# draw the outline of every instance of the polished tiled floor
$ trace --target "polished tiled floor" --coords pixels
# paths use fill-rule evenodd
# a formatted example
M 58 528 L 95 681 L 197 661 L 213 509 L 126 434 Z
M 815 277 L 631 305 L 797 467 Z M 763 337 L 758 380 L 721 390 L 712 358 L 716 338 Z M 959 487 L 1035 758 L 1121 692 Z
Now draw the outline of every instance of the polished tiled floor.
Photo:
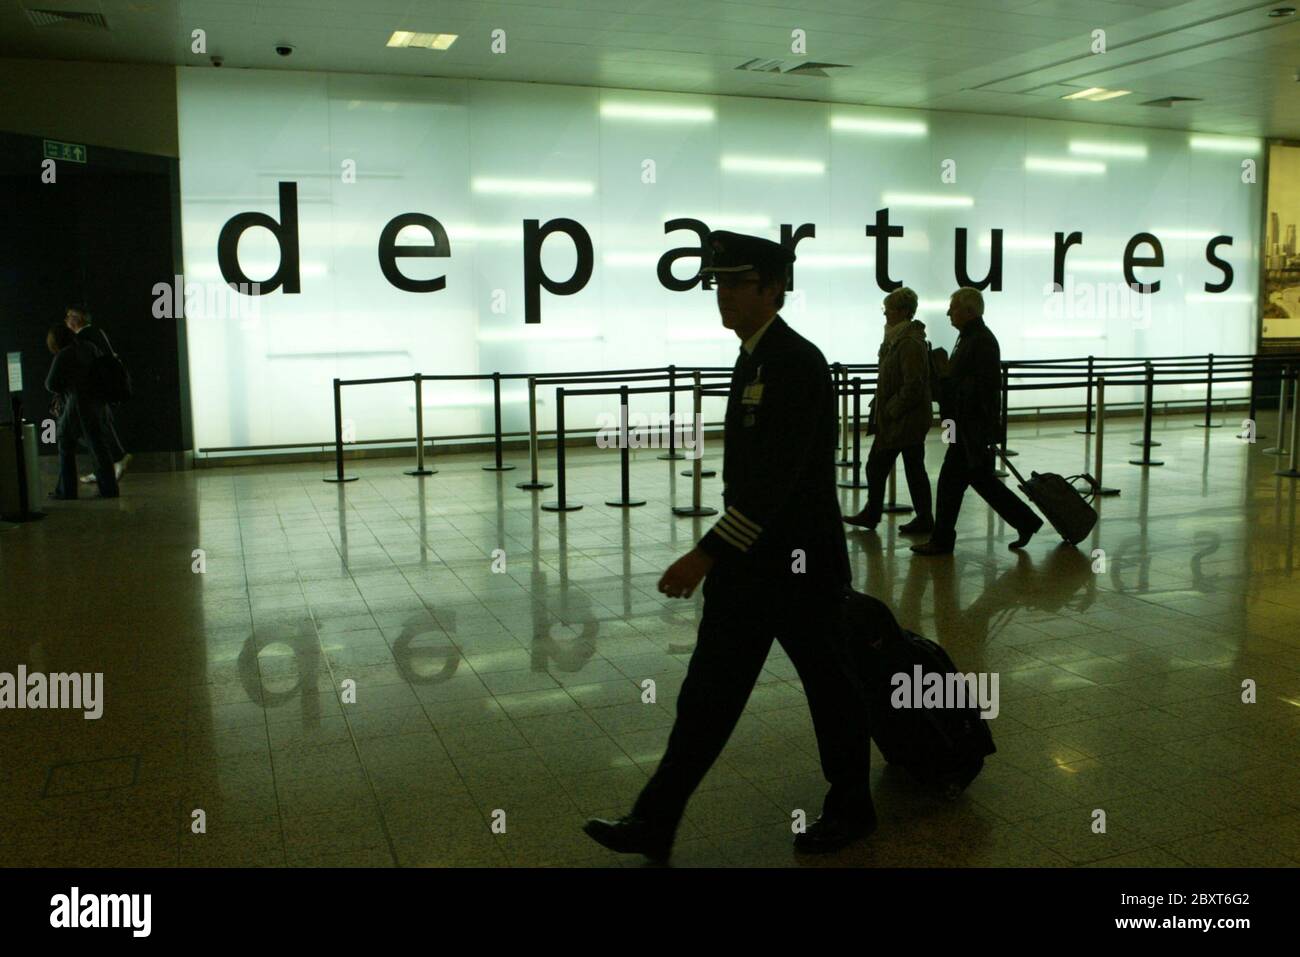
M 536 507 L 555 494 L 516 491 L 524 472 L 482 472 L 483 456 L 440 456 L 436 477 L 406 478 L 397 459 L 358 463 L 353 485 L 324 485 L 320 464 L 128 475 L 121 500 L 53 504 L 44 523 L 0 531 L 0 670 L 104 671 L 105 716 L 89 722 L 78 712 L 0 710 L 0 860 L 11 865 L 639 865 L 594 846 L 578 830 L 585 816 L 626 810 L 662 752 L 691 647 L 700 604 L 661 599 L 654 587 L 662 568 L 691 545 L 707 521 L 671 517 L 668 505 L 688 499 L 690 483 L 652 452 L 635 453 L 631 486 L 650 503 L 625 512 L 602 504 L 617 493 L 616 453 L 591 449 L 570 455 L 570 496 L 587 507 L 563 517 Z M 955 557 L 915 559 L 887 520 L 880 535 L 852 534 L 856 585 L 890 602 L 904 624 L 941 641 L 962 668 L 1000 673 L 1001 713 L 992 726 L 999 750 L 960 801 L 942 802 L 878 760 L 873 768 L 881 828 L 873 838 L 826 860 L 802 861 L 791 852 L 791 810 L 817 811 L 824 788 L 803 695 L 789 662 L 776 647 L 734 738 L 689 808 L 674 860 L 678 865 L 1278 865 L 1300 864 L 1300 583 L 1296 481 L 1272 475 L 1277 461 L 1220 429 L 1208 433 L 1177 416 L 1156 422 L 1165 466 L 1148 472 L 1126 464 L 1137 419 L 1111 423 L 1106 480 L 1123 494 L 1103 502 L 1097 533 L 1075 552 L 1044 531 L 1020 557 L 1005 550 L 1009 534 L 973 495 L 965 505 Z M 1019 465 L 1071 473 L 1084 467 L 1085 442 L 1067 422 L 1012 428 Z M 640 681 L 656 679 L 658 703 L 642 704 Z M 354 680 L 357 703 L 341 704 L 338 689 Z M 1258 685 L 1257 703 L 1241 703 L 1246 678 Z M 193 810 L 206 812 L 206 834 L 192 833 Z M 1093 833 L 1094 810 L 1105 810 L 1106 833 Z M 492 572 L 494 549 L 504 550 L 505 573 Z M 205 550 L 206 572 L 194 573 L 194 549 Z M 1093 572 L 1095 548 L 1105 550 L 1105 571 Z M 931 445 L 932 480 L 942 447 Z

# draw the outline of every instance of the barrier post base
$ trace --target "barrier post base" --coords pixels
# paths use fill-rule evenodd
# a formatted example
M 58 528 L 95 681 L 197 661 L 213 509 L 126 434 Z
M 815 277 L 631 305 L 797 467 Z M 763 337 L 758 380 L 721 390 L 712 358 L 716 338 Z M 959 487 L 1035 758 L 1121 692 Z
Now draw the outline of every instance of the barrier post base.
M 914 512 L 913 506 L 889 503 L 882 506 L 882 514 L 906 514 Z
M 540 481 L 531 481 L 516 483 L 515 487 L 524 490 L 541 490 L 553 487 L 554 482 Z
M 1277 470 L 1273 473 L 1277 476 L 1296 478 L 1300 478 L 1300 469 L 1288 469 L 1286 470 Z
M 674 452 L 672 453 L 664 453 L 657 456 L 657 460 L 662 460 L 673 461 L 685 459 L 687 456 L 680 452 Z
M 416 468 L 418 469 L 405 470 L 403 474 L 410 476 L 422 477 L 435 474 L 439 470 L 426 468 L 422 469 Z
M 836 467 L 852 467 L 854 463 L 850 460 L 844 459 L 840 459 L 835 462 Z
M 493 471 L 502 472 L 516 469 L 516 466 L 512 464 L 503 464 L 499 466 L 494 464 L 480 467 L 485 471 Z
M 1262 454 L 1274 456 L 1278 456 L 1289 455 L 1289 451 L 1283 448 L 1273 447 L 1262 449 Z
M 1223 426 L 1218 423 L 1204 424 L 1206 423 L 1195 423 L 1193 427 L 1209 429 L 1221 428 Z
M 1153 440 L 1150 443 L 1146 443 L 1142 440 L 1130 441 L 1130 445 L 1138 447 L 1145 447 L 1147 448 L 1161 446 L 1163 443 L 1159 441 Z
M 1152 460 L 1148 458 L 1141 460 L 1129 460 L 1129 464 L 1140 466 L 1149 467 L 1162 466 L 1164 461 Z
M 323 478 L 322 480 L 327 483 L 346 483 L 356 481 L 359 477 L 355 475 L 345 475 L 341 478 L 335 475 L 331 475 Z
M 715 470 L 707 469 L 703 469 L 701 472 L 701 478 L 708 478 L 715 477 L 717 474 Z M 685 477 L 693 477 L 694 473 L 693 470 L 683 470 L 680 474 Z
M 562 503 L 558 501 L 543 502 L 540 506 L 542 510 L 550 512 L 569 512 L 579 510 L 584 506 L 576 503 Z
M 1095 497 L 1107 497 L 1116 496 L 1121 493 L 1120 489 L 1108 487 L 1099 487 L 1092 490 L 1091 494 Z
M 1090 428 L 1083 428 L 1079 429 L 1075 429 L 1074 434 L 1091 435 L 1095 434 L 1094 430 Z
M 606 500 L 605 505 L 613 507 L 623 507 L 628 508 L 641 506 L 646 504 L 646 500 Z
M 841 488 L 858 489 L 864 489 L 869 487 L 867 482 L 855 476 L 851 481 L 841 481 L 837 482 L 837 486 Z
M 700 517 L 716 515 L 718 513 L 717 509 L 705 506 L 697 508 L 693 506 L 673 506 L 672 511 L 675 515 L 682 516 Z

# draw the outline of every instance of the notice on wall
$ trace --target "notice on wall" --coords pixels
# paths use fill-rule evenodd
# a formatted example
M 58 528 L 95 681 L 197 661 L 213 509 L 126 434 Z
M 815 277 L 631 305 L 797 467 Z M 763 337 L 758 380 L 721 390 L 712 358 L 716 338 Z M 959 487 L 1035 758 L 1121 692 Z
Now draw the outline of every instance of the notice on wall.
M 1297 228 L 1300 223 L 1300 146 L 1271 144 L 1269 154 L 1269 168 L 1264 250 L 1261 258 L 1264 274 L 1264 288 L 1261 303 L 1261 335 L 1264 340 L 1300 340 L 1300 252 L 1297 248 Z

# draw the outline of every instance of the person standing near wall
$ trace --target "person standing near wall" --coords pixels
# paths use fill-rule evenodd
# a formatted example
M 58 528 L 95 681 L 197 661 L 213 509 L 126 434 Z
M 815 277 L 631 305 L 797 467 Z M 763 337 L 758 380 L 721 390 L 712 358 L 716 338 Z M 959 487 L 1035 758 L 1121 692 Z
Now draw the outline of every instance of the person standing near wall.
M 877 385 L 871 412 L 875 433 L 866 464 L 868 489 L 866 506 L 858 514 L 844 519 L 846 523 L 872 531 L 881 519 L 886 483 L 899 453 L 903 458 L 908 488 L 915 514 L 914 520 L 898 527 L 902 534 L 929 534 L 933 527 L 930 486 L 924 463 L 926 436 L 933 422 L 929 353 L 925 324 L 914 318 L 918 303 L 917 294 L 906 286 L 892 291 L 884 300 L 885 333 L 879 352 Z
M 101 498 L 117 498 L 119 493 L 116 475 L 112 466 L 111 449 L 107 424 L 107 404 L 95 395 L 92 367 L 100 351 L 91 343 L 80 339 L 65 325 L 54 325 L 47 334 L 47 346 L 54 357 L 45 383 L 47 390 L 58 397 L 57 441 L 58 445 L 59 477 L 51 498 L 70 500 L 78 498 L 77 459 L 78 442 L 83 440 L 88 444 L 95 459 L 95 471 Z
M 103 328 L 91 324 L 91 314 L 84 305 L 71 305 L 65 311 L 65 324 L 81 341 L 91 343 L 102 355 L 112 355 L 116 354 Z M 132 457 L 124 448 L 117 434 L 111 408 L 108 404 L 104 404 L 103 408 L 106 437 L 114 467 L 114 475 L 115 481 L 120 479 L 130 464 Z M 90 484 L 97 478 L 93 472 L 80 477 L 81 484 Z

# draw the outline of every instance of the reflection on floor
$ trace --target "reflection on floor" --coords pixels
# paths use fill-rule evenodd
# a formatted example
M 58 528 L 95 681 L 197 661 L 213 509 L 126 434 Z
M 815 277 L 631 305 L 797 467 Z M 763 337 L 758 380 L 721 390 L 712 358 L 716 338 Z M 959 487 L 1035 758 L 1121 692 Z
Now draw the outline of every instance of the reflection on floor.
M 585 816 L 624 812 L 661 755 L 693 641 L 699 602 L 665 601 L 654 590 L 661 569 L 692 544 L 709 520 L 672 517 L 668 506 L 689 500 L 690 483 L 652 450 L 634 453 L 631 488 L 650 503 L 627 511 L 602 504 L 617 493 L 617 452 L 589 449 L 569 455 L 569 496 L 587 507 L 563 516 L 537 508 L 555 494 L 517 491 L 523 472 L 482 472 L 486 456 L 440 456 L 435 477 L 407 478 L 398 459 L 358 464 L 353 485 L 323 485 L 321 464 L 128 476 L 121 500 L 53 503 L 47 521 L 0 532 L 0 670 L 104 672 L 104 717 L 86 721 L 80 711 L 0 710 L 0 860 L 12 865 L 640 865 L 597 848 L 578 830 Z M 1223 429 L 1204 432 L 1189 417 L 1159 420 L 1163 467 L 1146 471 L 1126 464 L 1136 419 L 1115 422 L 1105 478 L 1123 494 L 1103 502 L 1098 532 L 1075 552 L 1044 530 L 1020 557 L 1005 550 L 1011 536 L 973 495 L 963 509 L 957 554 L 950 559 L 914 559 L 889 518 L 878 535 L 851 533 L 856 585 L 890 602 L 905 625 L 942 642 L 963 669 L 1000 673 L 1001 711 L 993 726 L 998 752 L 958 802 L 941 801 L 877 759 L 873 769 L 881 827 L 873 838 L 825 860 L 796 859 L 791 849 L 791 811 L 817 812 L 824 788 L 803 695 L 788 660 L 775 648 L 734 738 L 689 808 L 674 858 L 677 865 L 1292 865 L 1300 863 L 1300 576 L 1296 569 L 1297 481 L 1273 476 L 1277 461 Z M 1084 469 L 1086 441 L 1066 422 L 1012 429 L 1021 466 L 1070 473 Z M 657 682 L 657 703 L 641 703 L 643 679 Z M 1257 703 L 1242 703 L 1244 680 L 1256 682 Z M 844 509 L 857 509 L 860 492 L 844 491 Z M 1105 834 L 1094 833 L 1095 809 L 1105 810 Z M 933 480 L 941 449 L 936 438 L 929 455 Z

